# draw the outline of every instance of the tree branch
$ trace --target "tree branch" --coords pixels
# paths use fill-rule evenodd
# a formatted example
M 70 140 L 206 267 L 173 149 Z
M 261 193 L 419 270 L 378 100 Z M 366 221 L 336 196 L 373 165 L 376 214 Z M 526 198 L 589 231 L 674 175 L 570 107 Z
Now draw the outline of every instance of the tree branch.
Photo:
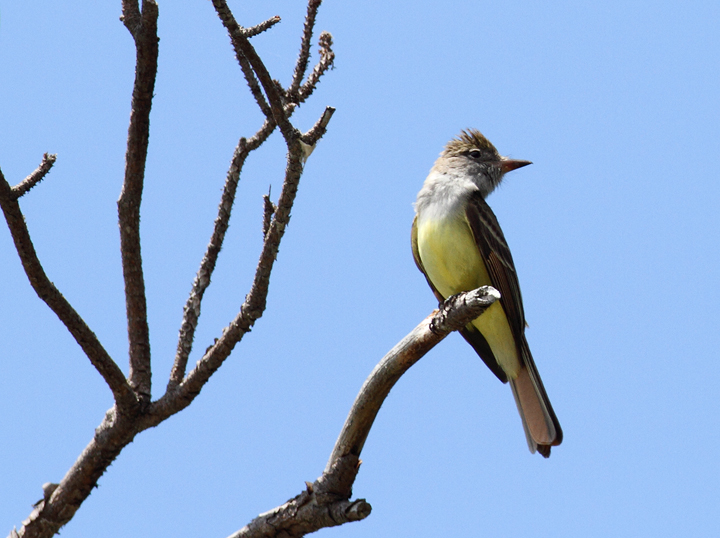
M 501 297 L 493 287 L 485 286 L 475 290 L 458 294 L 449 298 L 443 302 L 439 309 L 425 319 L 408 335 L 391 350 L 378 364 L 363 385 L 353 405 L 327 464 L 325 473 L 329 472 L 337 461 L 346 456 L 351 455 L 359 457 L 375 418 L 381 406 L 391 389 L 404 373 L 431 349 L 451 332 L 461 328 L 480 315 L 493 303 Z
M 320 59 L 309 76 L 305 83 L 299 90 L 297 96 L 297 100 L 298 104 L 304 102 L 314 91 L 321 77 L 329 70 L 334 68 L 334 64 L 335 54 L 332 48 L 333 43 L 332 36 L 329 32 L 322 32 L 319 39 L 319 45 Z
M 225 0 L 211 0 L 218 15 L 229 33 L 232 43 L 236 51 L 236 55 L 242 66 L 241 56 L 247 60 L 260 83 L 268 100 L 272 117 L 290 146 L 295 137 L 297 132 L 291 124 L 284 107 L 284 96 L 280 94 L 281 89 L 271 77 L 264 64 L 247 38 L 247 33 L 236 21 Z M 268 114 L 263 109 L 263 113 Z
M 186 306 L 187 332 L 181 335 L 183 348 L 181 356 L 179 343 L 178 353 L 167 393 L 152 405 L 147 417 L 148 424 L 154 425 L 189 405 L 210 377 L 222 364 L 236 345 L 262 315 L 265 309 L 271 272 L 279 249 L 279 245 L 289 220 L 302 170 L 302 150 L 288 153 L 285 179 L 279 199 L 265 236 L 253 283 L 238 314 L 224 330 L 221 336 L 208 349 L 192 371 L 181 381 L 187 359 L 199 313 L 202 294 L 209 283 L 210 260 L 206 271 L 202 273 L 205 259 L 196 279 L 197 293 L 193 296 L 194 289 Z M 247 144 L 259 144 L 260 135 L 265 133 L 261 130 Z M 325 125 L 333 113 L 326 110 L 323 114 Z M 216 230 L 221 217 L 220 213 L 226 213 L 222 203 L 216 224 Z M 211 252 L 209 246 L 206 257 L 209 261 Z M 217 233 L 220 241 L 223 234 Z
M 122 372 L 106 351 L 96 336 L 47 276 L 39 260 L 33 244 L 15 192 L 8 184 L 0 169 L 0 203 L 17 251 L 28 279 L 39 298 L 43 300 L 57 316 L 80 346 L 93 365 L 109 386 L 117 404 L 131 410 L 136 404 L 136 399 Z
M 201 310 L 201 305 L 204 293 L 210 283 L 212 274 L 228 227 L 240 173 L 248 154 L 262 144 L 269 136 L 276 126 L 275 118 L 263 97 L 252 69 L 239 43 L 241 37 L 246 41 L 248 35 L 254 35 L 255 29 L 263 25 L 265 30 L 279 21 L 279 17 L 274 17 L 255 27 L 246 30 L 238 25 L 224 1 L 214 2 L 215 8 L 229 33 L 240 65 L 253 94 L 257 92 L 256 101 L 266 115 L 266 121 L 259 131 L 249 140 L 241 139 L 235 151 L 222 195 L 212 236 L 184 309 L 176 356 L 168 385 L 168 391 L 174 391 L 182 381 L 186 371 L 188 358 L 192 350 L 194 336 Z M 302 137 L 302 141 L 313 149 L 318 140 L 325 134 L 327 126 L 335 109 L 328 106 L 315 126 Z M 305 148 L 290 148 L 304 161 L 307 157 Z M 267 216 L 267 211 L 262 234 L 266 236 L 272 222 Z M 288 106 L 284 111 L 286 119 L 292 115 L 293 106 Z
M 31 515 L 22 523 L 23 527 L 18 531 L 13 530 L 10 538 L 32 538 L 49 537 L 57 534 L 61 527 L 70 521 L 83 502 L 97 485 L 99 479 L 125 446 L 133 440 L 138 431 L 134 426 L 133 417 L 124 415 L 115 407 L 107 412 L 105 418 L 95 432 L 95 436 L 81 454 L 49 497 L 37 503 Z
M 249 38 L 253 37 L 267 30 L 276 24 L 280 22 L 281 18 L 279 16 L 275 16 L 255 26 L 245 29 L 245 37 Z
M 309 59 L 312 36 L 318 10 L 321 4 L 322 0 L 309 0 L 308 7 L 301 42 L 300 50 L 292 80 L 287 93 L 291 101 L 296 101 L 298 90 L 306 72 Z
M 137 15 L 137 2 L 123 1 L 124 21 L 136 43 L 136 74 L 133 92 L 126 156 L 125 178 L 118 204 L 122 262 L 125 288 L 128 329 L 130 373 L 129 378 L 130 385 L 137 393 L 143 405 L 149 403 L 151 395 L 151 375 L 149 330 L 147 320 L 147 307 L 140 242 L 140 211 L 149 138 L 149 119 L 157 70 L 158 48 L 157 24 L 158 8 L 154 0 L 143 0 L 139 22 Z
M 335 111 L 335 107 L 326 107 L 326 108 L 321 117 L 309 131 L 301 136 L 301 141 L 307 145 L 313 148 L 319 139 L 325 134 L 327 126 Z
M 318 530 L 364 519 L 370 515 L 372 507 L 364 498 L 353 501 L 347 500 L 352 493 L 345 486 L 353 482 L 359 468 L 359 460 L 355 457 L 347 457 L 337 463 L 330 473 L 326 474 L 312 484 L 306 482 L 306 489 L 298 495 L 277 508 L 260 515 L 243 528 L 233 534 L 228 538 L 266 538 L 277 537 L 288 538 L 301 537 Z
M 460 329 L 479 316 L 494 302 L 500 298 L 499 292 L 488 286 L 450 297 L 440 307 L 424 320 L 380 361 L 363 385 L 353 405 L 325 469 L 321 476 L 312 484 L 307 483 L 306 490 L 284 504 L 255 518 L 251 523 L 233 534 L 228 538 L 289 538 L 300 537 L 320 529 L 366 518 L 373 508 L 365 499 L 350 501 L 352 486 L 359 470 L 361 452 L 378 411 L 394 385 L 406 371 L 452 331 Z
M 176 355 L 168 386 L 168 390 L 172 391 L 179 385 L 185 375 L 188 358 L 191 352 L 196 328 L 201 311 L 201 305 L 205 290 L 209 287 L 218 257 L 228 228 L 241 171 L 248 154 L 262 145 L 272 132 L 275 126 L 271 120 L 267 120 L 260 130 L 250 139 L 241 138 L 235 150 L 228 173 L 218 210 L 212 235 L 194 282 L 190 295 L 184 309 Z
M 12 189 L 13 192 L 16 198 L 20 198 L 41 181 L 47 174 L 55 163 L 57 158 L 56 154 L 49 155 L 48 153 L 44 153 L 42 161 L 38 168 Z
M 98 370 L 105 366 L 120 375 L 121 386 L 117 388 L 113 377 L 107 381 L 116 395 L 116 404 L 106 415 L 92 440 L 60 483 L 40 501 L 16 536 L 49 537 L 70 520 L 107 468 L 127 444 L 140 432 L 161 422 L 190 404 L 205 383 L 264 312 L 270 276 L 280 243 L 289 220 L 303 166 L 304 155 L 300 132 L 288 121 L 296 105 L 284 102 L 284 90 L 272 79 L 248 39 L 278 23 L 277 16 L 247 30 L 237 25 L 224 0 L 212 0 L 230 35 L 246 79 L 266 119 L 261 129 L 250 139 L 241 139 L 233 155 L 212 236 L 185 308 L 176 357 L 165 396 L 150 404 L 151 382 L 149 336 L 139 230 L 140 209 L 149 136 L 149 117 L 157 68 L 158 43 L 157 32 L 158 9 L 154 0 L 143 0 L 141 11 L 136 0 L 123 0 L 123 22 L 135 40 L 137 53 L 136 72 L 127 147 L 125 177 L 118 207 L 130 350 L 130 383 L 126 382 L 119 369 L 108 356 L 109 365 L 101 361 Z M 209 284 L 227 229 L 242 167 L 248 154 L 264 142 L 278 124 L 289 148 L 285 177 L 278 204 L 264 227 L 264 241 L 253 284 L 238 314 L 189 374 L 185 375 L 204 292 Z M 0 185 L 0 200 L 13 231 L 19 219 L 27 236 L 14 192 L 3 179 Z M 341 500 L 328 512 L 336 523 L 366 515 L 370 510 L 361 503 L 349 504 Z M 313 144 L 323 135 L 334 109 L 328 108 L 313 129 L 304 136 Z M 325 482 L 317 483 L 325 498 L 336 490 L 336 482 L 325 476 Z M 336 465 L 338 476 L 348 475 L 345 465 Z M 93 364 L 98 362 L 91 347 L 87 352 Z M 352 474 L 357 473 L 357 462 L 350 458 Z M 47 279 L 40 266 L 41 277 L 64 300 Z M 26 268 L 32 284 L 34 273 Z M 92 338 L 97 338 L 82 324 Z
M 250 63 L 246 57 L 241 47 L 237 44 L 235 36 L 243 36 L 244 38 L 257 34 L 252 30 L 258 26 L 246 30 L 237 23 L 229 8 L 225 2 L 218 2 L 212 1 L 217 13 L 224 25 L 228 31 L 239 64 L 252 94 L 262 113 L 268 118 L 272 118 L 272 112 L 263 94 L 257 79 Z M 280 17 L 274 17 L 257 26 L 266 25 L 268 28 L 280 21 Z M 275 18 L 277 21 L 270 24 Z

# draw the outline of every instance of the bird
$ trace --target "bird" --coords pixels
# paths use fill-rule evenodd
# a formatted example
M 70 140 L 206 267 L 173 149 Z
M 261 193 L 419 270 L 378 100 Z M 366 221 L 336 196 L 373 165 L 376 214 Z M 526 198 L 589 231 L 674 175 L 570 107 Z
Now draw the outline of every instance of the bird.
M 449 141 L 434 164 L 417 196 L 411 238 L 413 258 L 440 303 L 452 295 L 487 285 L 497 288 L 501 297 L 480 316 L 460 330 L 461 334 L 500 381 L 509 382 L 519 412 L 530 451 L 549 458 L 552 447 L 562 443 L 563 432 L 545 390 L 525 337 L 526 322 L 517 274 L 510 250 L 497 219 L 486 199 L 502 181 L 505 174 L 533 163 L 501 156 L 493 144 L 479 130 L 467 129 Z

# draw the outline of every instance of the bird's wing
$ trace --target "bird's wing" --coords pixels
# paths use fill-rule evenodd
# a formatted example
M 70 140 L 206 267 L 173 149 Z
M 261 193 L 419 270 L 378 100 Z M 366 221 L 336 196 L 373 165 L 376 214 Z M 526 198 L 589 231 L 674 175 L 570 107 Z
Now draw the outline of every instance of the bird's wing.
M 466 215 L 477 244 L 485 261 L 492 284 L 501 294 L 500 300 L 513 333 L 523 366 L 517 379 L 513 380 L 511 384 L 531 448 L 536 443 L 535 447 L 543 456 L 548 457 L 550 453 L 550 446 L 561 444 L 563 436 L 562 430 L 552 407 L 532 356 L 524 334 L 525 320 L 519 283 L 510 251 L 496 217 L 480 194 L 476 193 L 469 200 L 466 211 Z
M 466 216 L 479 250 L 485 262 L 492 284 L 501 294 L 501 302 L 517 344 L 524 332 L 525 320 L 521 294 L 518 280 L 512 256 L 497 219 L 492 210 L 482 197 L 478 191 L 469 198 L 466 210 Z

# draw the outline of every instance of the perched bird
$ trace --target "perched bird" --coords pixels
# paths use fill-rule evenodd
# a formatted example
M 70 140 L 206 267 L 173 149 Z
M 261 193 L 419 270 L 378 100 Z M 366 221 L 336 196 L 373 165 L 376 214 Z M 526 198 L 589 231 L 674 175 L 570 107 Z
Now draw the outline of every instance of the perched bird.
M 540 378 L 524 334 L 526 324 L 518 279 L 510 251 L 496 217 L 485 200 L 503 179 L 504 174 L 532 163 L 501 156 L 489 140 L 476 130 L 467 130 L 449 142 L 435 163 L 418 194 L 415 206 L 416 215 L 412 227 L 412 248 L 415 261 L 439 301 L 455 294 L 488 285 L 497 289 L 502 297 L 460 332 L 496 376 L 504 383 L 509 381 L 522 421 L 530 451 L 549 457 L 551 447 L 561 443 L 563 434 Z

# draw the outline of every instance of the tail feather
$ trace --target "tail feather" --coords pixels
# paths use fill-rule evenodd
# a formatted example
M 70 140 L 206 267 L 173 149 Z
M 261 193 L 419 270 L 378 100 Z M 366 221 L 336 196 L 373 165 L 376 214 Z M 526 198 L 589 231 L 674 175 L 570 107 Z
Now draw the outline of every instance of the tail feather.
M 509 381 L 512 389 L 525 432 L 529 448 L 533 454 L 536 450 L 545 457 L 549 457 L 551 446 L 559 445 L 562 441 L 563 434 L 558 420 L 551 405 L 527 345 L 523 351 L 524 364 L 516 378 Z

